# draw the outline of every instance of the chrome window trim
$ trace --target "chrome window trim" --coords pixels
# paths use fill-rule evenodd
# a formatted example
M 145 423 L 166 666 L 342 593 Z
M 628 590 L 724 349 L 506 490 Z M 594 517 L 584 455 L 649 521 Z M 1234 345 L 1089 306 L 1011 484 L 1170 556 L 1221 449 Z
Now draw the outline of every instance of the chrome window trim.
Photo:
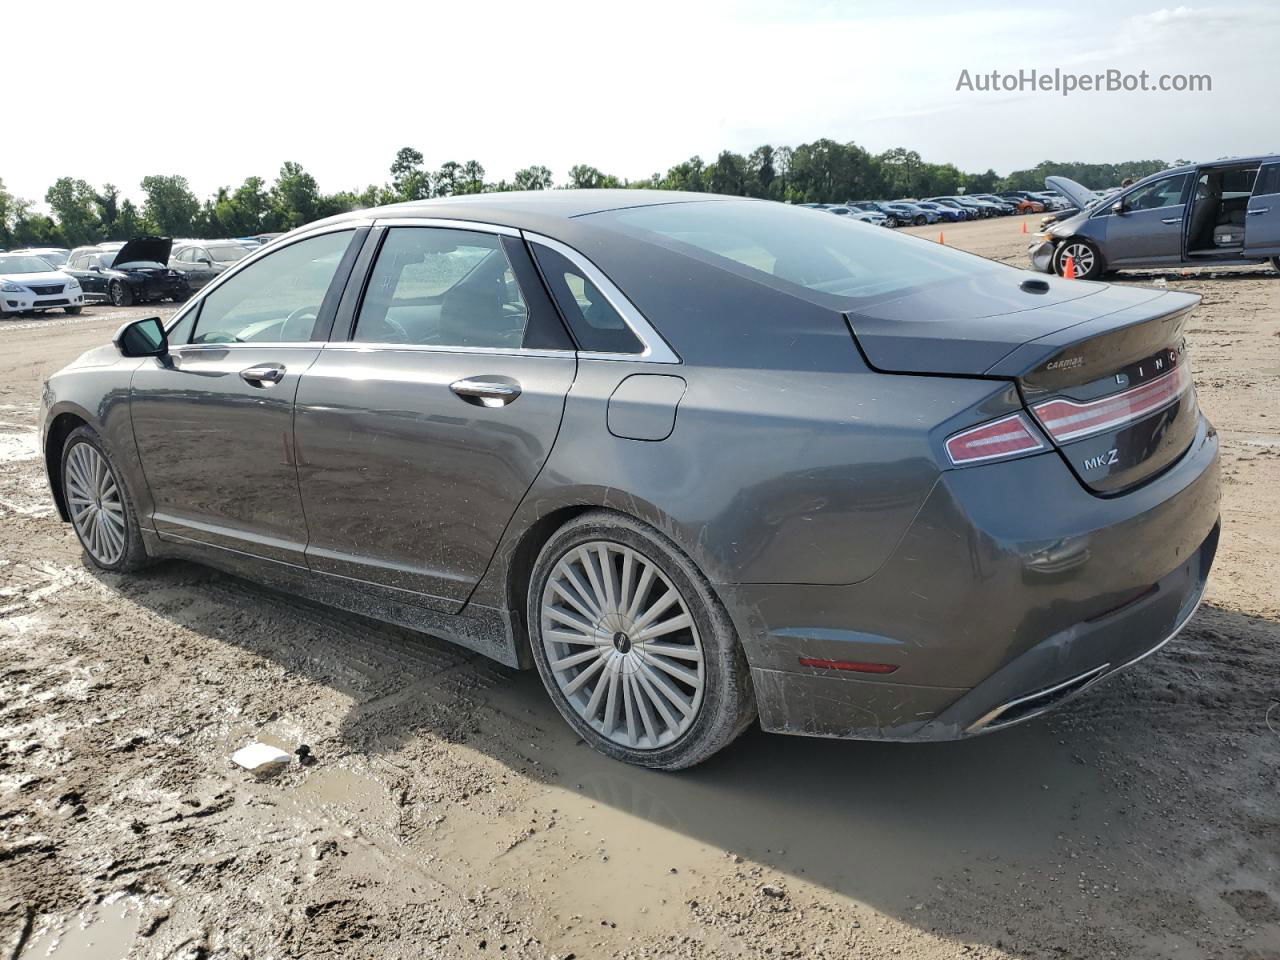
M 396 217 L 392 218 L 379 218 L 371 222 L 378 226 L 387 227 L 424 227 L 453 229 L 515 237 L 519 237 L 520 232 L 514 228 L 500 225 L 468 220 L 441 218 Z
M 196 309 L 211 292 L 268 253 L 273 253 L 295 243 L 318 236 L 343 231 L 353 231 L 372 225 L 373 221 L 365 216 L 324 224 L 313 228 L 307 227 L 299 228 L 296 234 L 288 234 L 261 246 L 207 283 L 188 300 L 171 318 L 165 329 L 166 335 L 175 328 L 189 312 Z M 306 341 L 317 343 L 322 341 Z
M 312 340 L 306 341 L 258 341 L 194 343 L 178 344 L 169 349 L 169 353 L 180 355 L 187 354 L 212 353 L 247 348 L 296 348 L 307 347 L 319 350 L 324 345 L 324 341 Z
M 578 268 L 601 292 L 639 340 L 644 349 L 638 353 L 618 353 L 578 351 L 578 355 L 585 359 L 680 364 L 681 360 L 641 313 L 604 273 L 584 255 L 561 242 L 537 233 L 524 231 L 523 235 L 528 242 L 542 245 L 562 255 Z
M 559 358 L 574 358 L 579 352 L 571 349 L 562 350 L 541 348 L 534 349 L 519 347 L 477 347 L 450 345 L 416 344 L 389 342 L 329 341 L 323 345 L 325 350 L 335 350 L 351 352 L 390 352 L 437 353 L 495 356 Z

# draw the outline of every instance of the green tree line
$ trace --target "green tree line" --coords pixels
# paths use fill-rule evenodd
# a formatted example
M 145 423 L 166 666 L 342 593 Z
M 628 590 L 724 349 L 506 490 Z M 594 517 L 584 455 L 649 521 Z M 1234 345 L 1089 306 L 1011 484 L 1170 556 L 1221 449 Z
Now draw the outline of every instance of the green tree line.
M 237 187 L 222 187 L 202 202 L 182 175 L 148 174 L 140 182 L 143 199 L 140 208 L 109 182 L 98 189 L 83 179 L 59 176 L 44 196 L 51 214 L 39 213 L 31 201 L 13 196 L 0 180 L 0 249 L 21 246 L 71 246 L 150 234 L 180 237 L 233 237 L 288 230 L 325 216 L 388 203 L 496 191 L 566 188 L 641 188 L 703 192 L 762 198 L 795 203 L 915 197 L 1021 189 L 1042 190 L 1045 175 L 1061 174 L 1095 188 L 1116 185 L 1126 177 L 1140 178 L 1170 166 L 1159 159 L 1102 165 L 1049 161 L 1002 176 L 992 169 L 979 173 L 962 171 L 952 164 L 926 163 L 917 152 L 898 147 L 875 155 L 854 143 L 822 139 L 792 147 L 763 145 L 746 154 L 725 150 L 709 163 L 697 155 L 642 180 L 626 180 L 587 164 L 573 165 L 559 184 L 548 166 L 532 165 L 517 171 L 511 180 L 489 181 L 480 161 L 446 162 L 430 170 L 421 152 L 409 146 L 397 151 L 386 183 L 331 194 L 323 193 L 312 175 L 294 161 L 284 163 L 273 183 L 252 175 Z

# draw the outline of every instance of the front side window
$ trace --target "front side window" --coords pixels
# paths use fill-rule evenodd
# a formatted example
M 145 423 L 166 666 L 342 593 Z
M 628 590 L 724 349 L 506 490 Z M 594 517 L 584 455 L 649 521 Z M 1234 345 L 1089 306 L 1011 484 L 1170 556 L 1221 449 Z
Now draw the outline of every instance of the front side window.
M 212 290 L 202 301 L 190 343 L 298 342 L 310 340 L 327 292 L 352 238 L 351 230 L 320 235 L 291 244 L 247 267 Z
M 1180 204 L 1183 190 L 1187 175 L 1184 174 L 1159 180 L 1135 191 L 1127 196 L 1124 201 L 1125 209 L 1135 211 L 1158 209 Z
M 521 348 L 528 320 L 528 309 L 498 236 L 486 233 L 456 229 L 425 227 L 397 227 L 389 229 L 371 273 L 351 339 L 358 342 L 503 349 Z

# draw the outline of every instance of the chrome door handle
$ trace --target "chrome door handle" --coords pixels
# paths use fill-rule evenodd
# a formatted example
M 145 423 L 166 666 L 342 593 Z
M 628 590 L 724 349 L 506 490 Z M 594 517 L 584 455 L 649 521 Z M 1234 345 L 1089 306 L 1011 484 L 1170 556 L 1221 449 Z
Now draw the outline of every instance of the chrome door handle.
M 263 387 L 277 383 L 283 380 L 285 373 L 285 367 L 278 364 L 262 364 L 245 369 L 240 372 L 240 377 L 246 382 L 254 386 Z
M 463 400 L 474 405 L 492 408 L 506 405 L 514 401 L 522 393 L 519 384 L 515 381 L 508 378 L 464 378 L 451 384 L 450 389 Z
M 1247 215 L 1259 215 L 1264 214 L 1270 212 L 1270 208 L 1259 208 L 1255 209 L 1251 209 L 1247 211 Z
M 1183 218 L 1177 217 L 1175 218 L 1165 218 L 1160 221 L 1164 224 L 1169 224 L 1169 225 L 1181 223 Z

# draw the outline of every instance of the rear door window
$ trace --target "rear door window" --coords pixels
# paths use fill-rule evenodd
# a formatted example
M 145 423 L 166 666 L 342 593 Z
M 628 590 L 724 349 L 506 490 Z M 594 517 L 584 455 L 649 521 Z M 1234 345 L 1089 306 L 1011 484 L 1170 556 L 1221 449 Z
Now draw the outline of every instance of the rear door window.
M 498 349 L 517 349 L 523 346 L 529 313 L 523 296 L 497 234 L 446 228 L 395 227 L 389 230 L 371 272 L 352 337 L 356 342 Z

